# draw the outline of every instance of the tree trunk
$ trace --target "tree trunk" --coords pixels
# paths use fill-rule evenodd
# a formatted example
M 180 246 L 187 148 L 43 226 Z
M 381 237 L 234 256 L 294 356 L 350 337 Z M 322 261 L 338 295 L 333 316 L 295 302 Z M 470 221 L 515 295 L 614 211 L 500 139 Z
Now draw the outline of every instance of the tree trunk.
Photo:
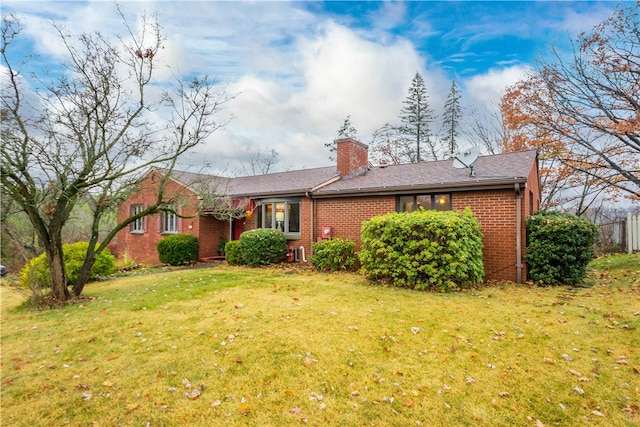
M 54 298 L 59 301 L 66 301 L 71 297 L 67 285 L 67 280 L 61 241 L 47 246 L 46 251 L 50 270 L 51 282 L 51 292 Z
M 81 268 L 77 281 L 73 285 L 73 293 L 75 297 L 80 296 L 83 291 L 85 285 L 89 279 L 91 270 L 95 262 L 96 258 L 95 251 L 89 248 L 87 252 L 85 260 Z

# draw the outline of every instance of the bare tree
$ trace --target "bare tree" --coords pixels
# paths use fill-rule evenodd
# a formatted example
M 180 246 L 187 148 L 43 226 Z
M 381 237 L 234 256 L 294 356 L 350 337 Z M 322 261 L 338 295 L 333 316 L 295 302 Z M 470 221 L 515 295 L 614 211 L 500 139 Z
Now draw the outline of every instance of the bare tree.
M 380 128 L 375 130 L 373 134 L 369 152 L 373 162 L 382 165 L 410 163 L 415 162 L 415 151 L 414 147 L 415 141 L 403 134 L 399 127 L 387 123 Z
M 272 169 L 279 161 L 279 153 L 273 149 L 264 149 L 258 148 L 257 150 L 250 153 L 249 161 L 249 165 L 242 164 L 242 167 L 244 175 L 256 175 L 269 173 Z
M 572 56 L 567 60 L 560 51 L 553 50 L 553 61 L 542 63 L 537 73 L 522 83 L 522 101 L 517 103 L 523 115 L 530 120 L 529 125 L 536 129 L 541 144 L 554 147 L 550 150 L 563 165 L 581 175 L 585 175 L 601 185 L 619 190 L 634 200 L 640 200 L 640 84 L 640 3 L 630 5 L 622 3 L 613 15 L 594 28 L 592 32 L 580 34 L 575 41 Z M 532 84 L 538 89 L 536 94 L 531 90 Z
M 65 48 L 64 69 L 54 77 L 43 75 L 23 75 L 11 62 L 9 52 L 20 33 L 19 20 L 14 16 L 3 16 L 1 54 L 4 65 L 2 99 L 3 119 L 1 157 L 1 181 L 3 194 L 8 194 L 28 216 L 44 249 L 51 272 L 52 294 L 57 300 L 67 300 L 71 295 L 67 283 L 62 250 L 64 228 L 78 200 L 86 195 L 92 206 L 91 236 L 84 264 L 77 282 L 71 285 L 74 296 L 81 294 L 97 255 L 106 248 L 118 231 L 137 219 L 156 212 L 176 209 L 164 191 L 169 173 L 160 180 L 155 201 L 142 211 L 118 224 L 103 239 L 99 238 L 100 226 L 106 214 L 133 189 L 143 171 L 158 165 L 171 172 L 182 154 L 202 142 L 222 125 L 213 118 L 230 97 L 216 89 L 215 82 L 205 77 L 184 83 L 178 81 L 174 90 L 158 88 L 162 85 L 154 81 L 154 65 L 163 41 L 157 18 L 142 16 L 134 31 L 118 6 L 126 35 L 114 42 L 97 32 L 72 35 L 58 23 L 52 24 L 52 31 Z M 165 114 L 166 120 L 157 120 Z

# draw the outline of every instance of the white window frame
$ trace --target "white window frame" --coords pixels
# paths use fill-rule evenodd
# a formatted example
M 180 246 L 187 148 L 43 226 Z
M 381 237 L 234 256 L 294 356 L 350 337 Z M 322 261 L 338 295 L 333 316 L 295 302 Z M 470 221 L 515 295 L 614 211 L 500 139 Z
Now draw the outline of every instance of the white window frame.
M 167 211 L 163 211 L 161 214 L 161 234 L 174 234 L 178 233 L 178 217 L 175 212 Z
M 144 224 L 145 216 L 137 219 L 130 223 L 130 232 L 133 234 L 143 234 L 145 230 L 144 229 Z M 138 214 L 144 210 L 144 204 L 131 204 L 130 207 L 130 216 L 134 216 Z
M 280 229 L 284 232 L 285 236 L 288 240 L 297 240 L 301 239 L 301 199 L 267 199 L 260 201 L 260 204 L 257 208 L 259 211 L 256 227 L 261 228 L 269 228 Z M 290 206 L 297 205 L 297 214 L 298 218 L 297 231 L 290 230 L 290 222 L 292 219 L 290 216 Z M 269 215 L 267 215 L 267 209 L 270 209 Z

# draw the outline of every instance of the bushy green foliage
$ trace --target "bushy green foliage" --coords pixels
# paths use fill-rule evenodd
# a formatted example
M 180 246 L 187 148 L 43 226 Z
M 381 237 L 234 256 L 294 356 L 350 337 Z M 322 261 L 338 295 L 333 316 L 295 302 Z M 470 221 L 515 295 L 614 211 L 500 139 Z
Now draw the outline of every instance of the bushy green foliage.
M 420 210 L 409 213 L 391 213 L 373 218 L 363 223 L 362 230 L 362 248 L 359 255 L 363 273 L 371 278 L 390 282 L 397 286 L 421 289 L 433 287 L 445 291 L 471 286 L 482 281 L 484 274 L 482 255 L 482 234 L 479 223 L 473 216 L 471 210 L 467 208 L 462 212 L 444 212 Z
M 546 285 L 561 284 L 576 284 L 581 282 L 585 277 L 588 265 L 594 254 L 594 244 L 598 235 L 598 229 L 594 224 L 583 218 L 571 214 L 559 212 L 540 212 L 526 219 L 528 237 L 526 258 L 528 268 L 529 278 L 537 283 Z
M 157 243 L 157 248 L 160 262 L 164 264 L 175 265 L 181 265 L 187 263 L 195 262 L 198 256 L 199 246 L 197 237 L 189 234 L 176 234 L 165 237 Z
M 358 264 L 355 252 L 355 242 L 338 238 L 332 238 L 313 243 L 313 254 L 309 260 L 314 267 L 321 270 L 333 271 L 348 270 L 355 270 Z
M 288 250 L 284 233 L 280 230 L 274 229 L 257 229 L 243 232 L 240 237 L 240 252 L 243 262 L 250 266 L 268 265 L 282 261 Z
M 45 253 L 31 259 L 24 267 L 21 272 L 21 282 L 23 286 L 28 286 L 35 283 L 41 287 L 49 287 L 51 283 L 50 272 Z M 71 244 L 64 244 L 63 249 L 65 269 L 67 276 L 67 284 L 72 285 L 77 281 L 81 268 L 83 264 L 89 243 L 87 242 L 78 242 Z M 90 271 L 89 280 L 93 280 L 98 277 L 110 275 L 117 271 L 115 258 L 108 249 L 104 249 L 97 257 Z
M 224 248 L 226 261 L 232 265 L 242 265 L 243 261 L 242 257 L 240 253 L 240 242 L 238 239 L 233 241 L 229 241 L 226 243 Z

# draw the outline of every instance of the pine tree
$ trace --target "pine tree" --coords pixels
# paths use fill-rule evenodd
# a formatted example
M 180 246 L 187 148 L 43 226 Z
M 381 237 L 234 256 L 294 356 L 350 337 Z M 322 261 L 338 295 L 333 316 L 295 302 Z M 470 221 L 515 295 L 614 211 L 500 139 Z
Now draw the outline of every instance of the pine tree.
M 349 113 L 345 119 L 342 125 L 337 131 L 337 138 L 330 142 L 325 143 L 325 147 L 329 148 L 330 153 L 329 159 L 334 162 L 335 158 L 334 153 L 336 153 L 337 148 L 336 139 L 351 138 L 357 139 L 357 129 L 353 125 L 351 121 L 351 117 Z
M 462 113 L 460 103 L 461 95 L 454 80 L 451 85 L 450 90 L 444 105 L 443 119 L 443 123 L 445 130 L 445 134 L 444 141 L 446 145 L 446 148 L 449 153 L 455 153 L 457 149 L 456 137 L 459 136 L 458 130 L 462 116 Z
M 409 89 L 407 97 L 403 102 L 404 106 L 401 111 L 399 118 L 402 123 L 401 127 L 403 134 L 412 138 L 415 142 L 416 147 L 415 156 L 412 156 L 412 162 L 418 162 L 422 161 L 421 148 L 421 143 L 426 142 L 431 152 L 432 158 L 437 159 L 435 146 L 431 138 L 430 124 L 434 119 L 434 111 L 429 107 L 428 96 L 424 81 L 420 73 L 416 72 Z

